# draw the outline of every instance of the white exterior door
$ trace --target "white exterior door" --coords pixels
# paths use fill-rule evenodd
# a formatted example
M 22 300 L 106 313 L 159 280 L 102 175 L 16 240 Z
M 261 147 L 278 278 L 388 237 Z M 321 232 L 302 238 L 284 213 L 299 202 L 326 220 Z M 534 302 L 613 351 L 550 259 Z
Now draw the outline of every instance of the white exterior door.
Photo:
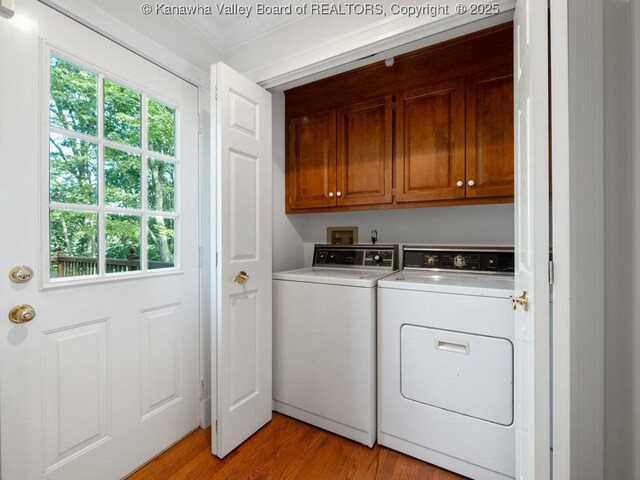
M 549 286 L 548 282 L 549 250 L 549 193 L 548 82 L 547 3 L 533 0 L 518 0 L 514 23 L 516 175 L 515 211 L 516 285 L 518 294 L 525 292 L 528 299 L 528 308 L 518 307 L 516 312 L 515 347 L 515 412 L 516 434 L 516 478 L 527 480 L 543 480 L 550 477 L 549 318 Z
M 0 21 L 0 246 L 0 375 L 1 467 L 3 480 L 65 479 L 120 479 L 198 426 L 198 302 L 198 173 L 197 88 L 36 1 L 21 0 L 15 18 Z M 14 305 L 30 304 L 37 315 L 28 323 L 14 323 L 7 318 Z M 11 283 L 7 274 L 17 264 L 32 267 L 35 276 L 27 283 Z
M 212 90 L 214 94 L 212 137 L 216 167 L 212 184 L 216 186 L 216 213 L 212 223 L 216 228 L 213 251 L 217 252 L 218 260 L 214 282 L 216 290 L 216 325 L 213 331 L 212 349 L 214 353 L 213 388 L 217 395 L 212 414 L 214 421 L 213 453 L 222 458 L 270 420 L 272 415 L 272 220 L 271 95 L 223 63 L 212 65 Z

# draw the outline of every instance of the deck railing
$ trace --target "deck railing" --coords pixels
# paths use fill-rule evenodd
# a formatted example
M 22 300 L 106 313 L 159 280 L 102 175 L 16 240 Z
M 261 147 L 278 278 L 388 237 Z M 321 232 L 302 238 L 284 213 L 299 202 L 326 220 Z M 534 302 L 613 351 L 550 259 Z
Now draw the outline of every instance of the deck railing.
M 65 255 L 64 252 L 59 251 L 57 254 L 50 257 L 50 266 L 52 277 L 65 277 L 95 275 L 98 273 L 98 259 L 94 257 L 74 257 Z M 106 273 L 115 273 L 141 270 L 141 264 L 140 259 L 135 253 L 131 253 L 127 259 L 116 259 L 108 258 L 105 260 L 106 266 Z M 148 269 L 169 268 L 175 265 L 171 262 L 148 261 Z

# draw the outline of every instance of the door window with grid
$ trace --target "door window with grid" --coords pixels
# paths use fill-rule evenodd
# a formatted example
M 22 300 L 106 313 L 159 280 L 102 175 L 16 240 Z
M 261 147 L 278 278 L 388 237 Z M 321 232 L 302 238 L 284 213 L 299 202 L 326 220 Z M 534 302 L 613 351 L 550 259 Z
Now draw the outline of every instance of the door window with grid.
M 77 277 L 109 277 L 176 268 L 179 215 L 176 191 L 179 166 L 176 141 L 177 109 L 103 72 L 81 66 L 81 62 L 52 53 L 49 68 L 48 172 L 49 176 L 48 241 L 50 278 Z

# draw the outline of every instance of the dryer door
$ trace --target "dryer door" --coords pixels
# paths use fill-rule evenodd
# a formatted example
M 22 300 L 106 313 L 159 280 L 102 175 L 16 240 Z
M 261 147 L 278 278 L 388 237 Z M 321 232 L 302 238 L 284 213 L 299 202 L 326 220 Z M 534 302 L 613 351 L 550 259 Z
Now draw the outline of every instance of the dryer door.
M 401 328 L 401 394 L 408 399 L 454 412 L 503 425 L 511 425 L 513 421 L 513 344 L 506 339 L 476 335 L 404 324 Z

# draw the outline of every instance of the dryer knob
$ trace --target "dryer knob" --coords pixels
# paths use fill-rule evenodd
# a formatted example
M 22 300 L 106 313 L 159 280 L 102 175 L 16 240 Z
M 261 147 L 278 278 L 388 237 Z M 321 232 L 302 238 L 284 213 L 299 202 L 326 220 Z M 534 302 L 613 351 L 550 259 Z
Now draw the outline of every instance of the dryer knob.
M 454 257 L 454 264 L 455 266 L 460 268 L 464 267 L 467 263 L 465 258 L 461 255 L 456 255 L 458 256 Z

